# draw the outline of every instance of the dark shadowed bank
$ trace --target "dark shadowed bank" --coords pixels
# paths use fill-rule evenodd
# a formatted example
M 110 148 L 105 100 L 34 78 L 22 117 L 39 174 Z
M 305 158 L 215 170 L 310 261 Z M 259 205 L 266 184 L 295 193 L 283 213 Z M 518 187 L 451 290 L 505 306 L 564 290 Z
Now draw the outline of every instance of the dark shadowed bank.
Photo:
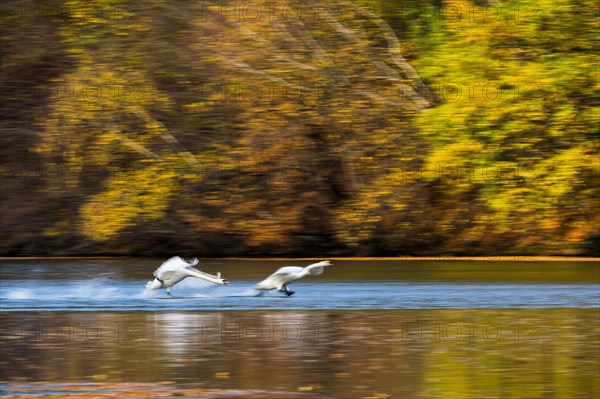
M 205 257 L 228 256 L 396 256 L 479 255 L 483 256 L 558 255 L 598 256 L 600 247 L 598 129 L 599 82 L 597 73 L 598 15 L 595 0 L 517 2 L 393 0 L 254 3 L 251 10 L 239 2 L 202 2 L 67 1 L 8 0 L 2 3 L 0 179 L 1 256 L 98 255 L 166 256 L 176 253 Z

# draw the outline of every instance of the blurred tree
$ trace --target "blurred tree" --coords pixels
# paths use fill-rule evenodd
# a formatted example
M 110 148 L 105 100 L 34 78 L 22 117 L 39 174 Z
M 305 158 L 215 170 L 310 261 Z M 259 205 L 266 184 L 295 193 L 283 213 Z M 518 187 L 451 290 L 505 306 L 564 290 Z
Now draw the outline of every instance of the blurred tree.
M 95 253 L 160 254 L 176 252 L 208 255 L 292 254 L 409 254 L 501 252 L 584 253 L 598 237 L 598 129 L 597 8 L 590 0 L 537 4 L 425 1 L 337 1 L 324 4 L 157 1 L 146 4 L 125 0 L 29 2 L 6 2 L 2 34 L 2 134 L 3 176 L 20 178 L 4 180 L 0 203 L 6 239 L 0 249 L 5 254 Z M 36 178 L 36 168 L 46 172 Z

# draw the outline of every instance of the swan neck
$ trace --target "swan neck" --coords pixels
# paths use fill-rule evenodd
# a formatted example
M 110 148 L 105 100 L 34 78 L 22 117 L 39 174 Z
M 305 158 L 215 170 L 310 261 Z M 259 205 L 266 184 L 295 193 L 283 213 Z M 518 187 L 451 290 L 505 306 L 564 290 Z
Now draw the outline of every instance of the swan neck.
M 191 270 L 187 270 L 188 275 L 190 275 L 216 284 L 220 284 L 221 280 L 221 279 L 212 276 L 207 274 L 202 273 L 198 273 Z

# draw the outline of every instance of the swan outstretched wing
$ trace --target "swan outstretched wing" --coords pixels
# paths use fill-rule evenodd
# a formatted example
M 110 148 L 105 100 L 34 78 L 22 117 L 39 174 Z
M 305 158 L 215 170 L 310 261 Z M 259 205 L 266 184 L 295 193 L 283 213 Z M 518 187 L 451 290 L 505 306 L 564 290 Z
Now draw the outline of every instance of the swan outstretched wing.
M 177 272 L 188 277 L 181 280 L 177 285 L 178 286 L 183 288 L 202 289 L 216 285 L 215 281 L 210 281 L 207 279 L 221 279 L 220 274 L 216 275 L 212 275 L 201 271 L 191 266 L 184 268 Z
M 279 269 L 271 275 L 254 286 L 258 289 L 268 289 L 275 288 L 286 282 L 289 275 L 303 271 L 303 267 L 291 266 L 286 266 Z
M 316 275 L 321 274 L 325 266 L 330 266 L 332 262 L 326 261 L 312 264 L 304 268 L 296 266 L 287 266 L 279 268 L 276 272 L 271 275 L 264 280 L 255 285 L 255 289 L 262 290 L 267 290 L 277 288 L 294 281 L 302 277 L 307 274 L 302 272 L 306 271 L 311 274 Z
M 194 266 L 199 262 L 197 258 L 194 259 L 189 263 L 184 260 L 178 256 L 174 256 L 166 261 L 154 272 L 154 276 L 159 276 L 165 272 L 170 271 L 178 271 L 178 270 Z
M 280 268 L 270 276 L 266 279 L 275 279 L 290 275 L 292 274 L 301 272 L 303 269 L 302 267 L 292 266 L 286 266 Z
M 330 266 L 332 262 L 326 261 L 322 261 L 324 262 L 320 262 L 313 264 L 310 265 L 305 268 L 310 274 L 314 275 L 318 275 L 322 274 L 325 266 Z
M 220 272 L 218 275 L 214 275 L 207 273 L 195 268 L 190 266 L 186 269 L 188 270 L 192 273 L 196 275 L 200 278 L 202 276 L 210 278 L 217 279 L 221 278 L 220 276 Z
M 187 277 L 173 287 L 174 289 L 178 288 L 199 289 L 204 289 L 215 286 L 216 284 L 212 282 L 203 279 L 191 277 Z
M 190 288 L 200 289 L 216 285 L 216 283 L 207 279 L 221 279 L 221 273 L 216 274 L 218 275 L 208 274 L 191 266 L 185 268 L 185 272 L 188 277 L 179 283 L 180 286 Z

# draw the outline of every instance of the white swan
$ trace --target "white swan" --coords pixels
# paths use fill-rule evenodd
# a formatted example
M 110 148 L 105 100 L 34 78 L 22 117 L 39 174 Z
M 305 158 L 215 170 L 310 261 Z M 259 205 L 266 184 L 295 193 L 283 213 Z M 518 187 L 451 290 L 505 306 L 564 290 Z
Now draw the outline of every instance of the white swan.
M 221 278 L 219 273 L 215 276 L 201 271 L 193 267 L 199 263 L 198 259 L 193 259 L 189 264 L 177 255 L 164 262 L 154 273 L 155 279 L 146 284 L 146 290 L 154 290 L 164 288 L 169 296 L 172 287 L 188 277 L 194 277 L 194 280 L 190 281 L 187 285 L 196 288 L 201 288 L 210 285 L 210 283 L 221 285 L 226 285 L 230 283 L 226 280 Z
M 255 285 L 254 289 L 261 291 L 261 295 L 264 291 L 276 289 L 285 293 L 289 296 L 293 295 L 295 291 L 290 291 L 286 285 L 308 275 L 318 275 L 322 273 L 325 266 L 332 266 L 331 261 L 323 261 L 318 263 L 312 264 L 306 267 L 289 266 L 283 267 L 261 282 Z

